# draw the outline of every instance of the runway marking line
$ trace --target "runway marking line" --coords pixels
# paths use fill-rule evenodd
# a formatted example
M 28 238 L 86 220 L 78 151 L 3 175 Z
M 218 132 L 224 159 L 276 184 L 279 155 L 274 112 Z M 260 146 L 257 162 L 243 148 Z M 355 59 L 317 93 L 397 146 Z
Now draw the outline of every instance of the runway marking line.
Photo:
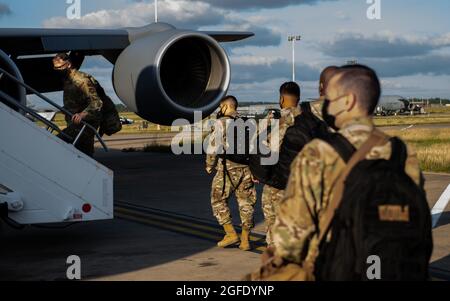
M 199 218 L 183 214 L 175 213 L 153 208 L 143 206 L 139 206 L 131 204 L 124 202 L 116 202 L 116 208 L 123 209 L 128 209 L 140 214 L 145 214 L 149 215 L 158 219 L 165 219 L 169 221 L 188 226 L 192 226 L 196 228 L 202 228 L 207 231 L 218 233 L 222 236 L 224 235 L 223 228 L 217 224 L 212 222 L 209 220 Z M 261 240 L 265 240 L 265 235 L 257 233 L 252 233 L 251 238 L 255 241 Z M 236 226 L 237 230 L 241 230 L 242 227 Z
M 216 242 L 223 238 L 224 232 L 218 226 L 205 226 L 203 222 L 197 223 L 197 221 L 188 221 L 180 219 L 180 217 L 175 217 L 161 216 L 157 213 L 145 212 L 122 207 L 120 206 L 116 206 L 115 211 L 115 215 L 120 218 L 141 223 L 162 229 L 183 234 L 210 241 Z M 252 235 L 250 239 L 255 247 L 252 251 L 253 252 L 260 254 L 265 250 L 265 246 L 261 244 L 262 238 L 260 235 Z
M 142 212 L 153 214 L 160 216 L 165 216 L 167 217 L 179 219 L 196 223 L 201 224 L 215 228 L 218 228 L 218 225 L 209 220 L 199 218 L 173 212 L 166 211 L 158 209 L 142 206 L 138 206 L 126 203 L 118 202 L 116 202 L 116 205 L 120 207 L 137 211 Z
M 119 213 L 118 212 L 117 216 L 124 219 L 133 221 L 137 221 L 148 225 L 155 226 L 161 229 L 174 231 L 178 233 L 180 233 L 192 235 L 196 237 L 205 238 L 209 240 L 214 240 L 218 237 L 215 236 L 206 234 L 200 231 L 192 230 L 183 227 L 172 225 L 167 224 L 162 222 L 160 222 L 143 217 Z
M 204 226 L 200 224 L 197 224 L 181 220 L 177 220 L 173 218 L 163 217 L 165 216 L 159 216 L 155 214 L 147 213 L 143 213 L 139 212 L 139 215 L 145 217 L 150 217 L 157 220 L 164 222 L 169 222 L 178 224 L 182 226 L 186 226 L 191 228 L 195 228 L 201 230 L 206 230 L 204 231 L 219 233 L 220 231 L 221 230 L 212 227 Z M 120 207 L 115 210 L 126 215 L 127 214 L 131 214 L 135 213 L 136 215 L 136 212 L 128 209 L 120 208 Z
M 438 222 L 442 214 L 445 210 L 450 200 L 450 184 L 443 193 L 437 202 L 434 206 L 431 212 L 432 216 L 432 227 L 435 228 L 438 224 Z
M 217 236 L 205 233 L 201 231 L 189 229 L 185 227 L 167 224 L 168 223 L 160 222 L 144 217 L 135 216 L 134 214 L 124 214 L 120 213 L 116 213 L 117 217 L 125 220 L 132 221 L 151 226 L 162 230 L 166 230 L 174 232 L 185 235 L 188 235 L 193 237 L 210 241 L 215 242 L 219 241 L 223 236 Z M 258 254 L 262 254 L 265 249 L 265 247 L 260 246 L 250 251 Z

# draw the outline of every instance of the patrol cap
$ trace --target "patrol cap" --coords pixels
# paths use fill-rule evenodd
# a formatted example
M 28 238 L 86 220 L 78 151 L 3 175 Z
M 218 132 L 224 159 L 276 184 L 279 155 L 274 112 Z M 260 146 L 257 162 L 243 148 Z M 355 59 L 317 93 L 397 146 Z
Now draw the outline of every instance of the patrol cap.
M 53 59 L 54 68 L 57 69 L 63 69 L 69 64 L 71 60 L 69 55 L 66 53 L 58 53 Z

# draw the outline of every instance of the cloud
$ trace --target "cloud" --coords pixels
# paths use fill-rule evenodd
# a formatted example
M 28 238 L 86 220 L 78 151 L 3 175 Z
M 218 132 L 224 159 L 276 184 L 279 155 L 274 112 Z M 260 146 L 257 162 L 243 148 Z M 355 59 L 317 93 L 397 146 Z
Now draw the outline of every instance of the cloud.
M 65 17 L 54 17 L 44 21 L 43 26 L 49 28 L 49 27 L 64 28 L 70 27 L 85 28 L 103 28 L 145 26 L 154 20 L 154 3 L 148 3 L 140 2 L 131 4 L 121 9 L 101 10 L 87 14 L 78 19 L 70 20 Z M 172 24 L 181 27 L 191 26 L 198 27 L 213 24 L 222 23 L 225 18 L 224 13 L 221 9 L 214 8 L 209 4 L 203 2 L 182 0 L 172 1 L 165 0 L 159 2 L 158 9 L 161 20 L 170 20 Z
M 231 57 L 232 69 L 232 83 L 241 83 L 245 84 L 263 82 L 275 79 L 282 79 L 286 81 L 291 80 L 292 64 L 287 60 L 280 57 L 266 57 L 244 56 L 238 57 Z M 318 68 L 303 63 L 299 63 L 296 65 L 297 75 L 297 79 L 300 81 L 313 81 L 318 80 L 320 72 Z
M 324 43 L 320 43 L 318 47 L 321 52 L 327 56 L 337 58 L 342 61 L 345 59 L 356 59 L 360 63 L 369 65 L 376 70 L 381 77 L 386 77 L 395 78 L 416 75 L 426 75 L 433 76 L 450 75 L 450 55 L 448 49 L 450 45 L 450 33 L 438 36 L 429 36 L 425 37 L 415 36 L 401 36 L 388 32 L 370 36 L 366 36 L 359 33 L 344 33 L 340 34 L 330 42 Z
M 336 17 L 340 20 L 347 21 L 351 19 L 350 15 L 347 12 L 343 11 L 337 11 L 335 14 Z
M 312 5 L 316 4 L 320 2 L 333 1 L 337 0 L 202 0 L 204 1 L 213 4 L 214 6 L 237 10 L 240 9 L 256 9 L 267 8 L 271 9 L 276 8 L 280 8 L 292 5 Z
M 0 17 L 8 15 L 11 15 L 12 13 L 11 9 L 10 8 L 7 4 L 0 3 Z
M 432 76 L 450 75 L 450 55 L 426 55 L 428 56 L 412 57 L 408 57 L 389 59 L 367 59 L 360 61 L 360 63 L 367 64 L 376 70 L 381 77 L 398 77 L 416 75 L 434 75 Z
M 405 86 L 397 81 L 395 81 L 387 79 L 382 79 L 381 82 L 381 84 L 383 88 L 383 90 L 388 89 L 404 89 L 405 87 Z
M 217 26 L 224 25 L 220 28 L 224 30 L 245 31 L 252 31 L 257 35 L 250 39 L 235 45 L 258 46 L 278 46 L 281 42 L 281 34 L 273 29 L 269 29 L 263 22 L 262 18 L 241 18 L 234 13 L 220 8 L 214 7 L 208 3 L 197 1 L 175 0 L 165 0 L 160 2 L 158 8 L 161 20 L 170 20 L 170 23 L 179 28 L 197 29 L 208 26 Z M 110 10 L 101 10 L 84 15 L 81 19 L 70 20 L 65 17 L 54 17 L 44 21 L 43 26 L 47 28 L 113 28 L 143 26 L 150 23 L 154 16 L 154 3 L 138 2 L 128 5 L 122 9 Z M 231 47 L 235 47 L 233 43 Z
M 343 58 L 393 58 L 415 56 L 425 55 L 435 50 L 450 46 L 450 34 L 432 38 L 426 37 L 405 37 L 397 36 L 391 33 L 378 34 L 370 37 L 359 33 L 345 33 L 339 35 L 330 42 L 321 43 L 317 46 L 325 55 Z
M 251 38 L 247 40 L 242 41 L 242 44 L 246 46 L 257 46 L 261 47 L 270 46 L 277 46 L 281 44 L 282 39 L 282 35 L 274 30 L 265 27 L 250 25 L 252 24 L 244 24 L 245 31 L 251 31 L 256 35 Z
M 225 17 L 225 20 L 223 26 L 221 26 L 221 30 L 234 31 L 249 31 L 255 34 L 252 38 L 248 39 L 236 44 L 231 44 L 232 47 L 239 46 L 239 45 L 264 47 L 269 46 L 278 46 L 281 44 L 282 38 L 281 30 L 279 30 L 274 26 L 269 26 L 267 25 L 270 21 L 265 18 L 246 18 L 244 19 L 237 16 L 233 13 L 228 12 Z

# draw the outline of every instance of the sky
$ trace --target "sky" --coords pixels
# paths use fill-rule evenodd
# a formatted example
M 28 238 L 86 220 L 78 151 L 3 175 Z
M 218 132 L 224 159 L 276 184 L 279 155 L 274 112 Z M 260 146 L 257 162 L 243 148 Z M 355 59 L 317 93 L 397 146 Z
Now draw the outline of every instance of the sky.
M 379 20 L 367 18 L 367 12 L 373 0 L 178 0 L 159 0 L 159 20 L 181 28 L 207 30 L 242 30 L 255 32 L 256 37 L 236 43 L 222 44 L 230 56 L 232 71 L 232 82 L 229 91 L 243 101 L 258 101 L 273 102 L 278 100 L 278 88 L 283 82 L 291 80 L 292 74 L 291 44 L 287 40 L 288 34 L 302 35 L 302 40 L 296 44 L 296 68 L 297 80 L 302 88 L 302 99 L 316 98 L 319 74 L 324 67 L 331 65 L 343 65 L 351 59 L 373 67 L 382 79 L 383 95 L 400 95 L 406 97 L 435 97 L 450 98 L 450 17 L 450 0 L 380 0 L 381 14 Z M 66 12 L 72 0 L 0 0 L 0 27 L 95 28 L 114 28 L 146 25 L 154 20 L 154 0 L 81 0 L 81 19 L 68 20 Z M 111 81 L 112 66 L 101 58 L 89 58 L 83 66 L 83 71 L 93 74 L 116 100 Z

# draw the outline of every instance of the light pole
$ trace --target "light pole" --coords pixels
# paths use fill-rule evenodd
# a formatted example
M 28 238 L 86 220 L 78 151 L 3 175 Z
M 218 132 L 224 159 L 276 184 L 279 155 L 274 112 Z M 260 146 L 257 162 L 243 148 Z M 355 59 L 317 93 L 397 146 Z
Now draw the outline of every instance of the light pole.
M 155 12 L 155 23 L 158 23 L 158 0 L 154 0 Z
M 292 79 L 294 83 L 296 78 L 295 69 L 295 45 L 296 41 L 300 41 L 301 40 L 301 36 L 299 35 L 289 35 L 288 37 L 288 41 L 292 43 Z

